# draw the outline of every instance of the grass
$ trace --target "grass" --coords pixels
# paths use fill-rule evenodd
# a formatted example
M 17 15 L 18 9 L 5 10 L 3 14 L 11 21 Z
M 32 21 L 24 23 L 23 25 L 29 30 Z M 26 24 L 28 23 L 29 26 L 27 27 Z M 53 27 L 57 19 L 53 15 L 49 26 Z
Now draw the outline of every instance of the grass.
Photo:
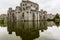
M 7 19 L 0 19 L 0 24 L 6 24 L 7 23 Z
M 7 24 L 7 19 L 6 20 L 5 18 L 4 23 Z

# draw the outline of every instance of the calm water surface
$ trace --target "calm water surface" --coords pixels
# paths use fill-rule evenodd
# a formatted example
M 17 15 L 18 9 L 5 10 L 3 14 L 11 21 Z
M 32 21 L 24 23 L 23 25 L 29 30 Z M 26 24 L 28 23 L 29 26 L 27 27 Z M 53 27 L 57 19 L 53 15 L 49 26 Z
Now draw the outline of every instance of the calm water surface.
M 55 22 L 51 21 L 50 22 L 44 21 L 42 22 L 24 22 L 10 23 L 6 24 L 8 25 L 2 24 L 0 24 L 0 40 L 60 40 L 60 23 L 59 22 Z

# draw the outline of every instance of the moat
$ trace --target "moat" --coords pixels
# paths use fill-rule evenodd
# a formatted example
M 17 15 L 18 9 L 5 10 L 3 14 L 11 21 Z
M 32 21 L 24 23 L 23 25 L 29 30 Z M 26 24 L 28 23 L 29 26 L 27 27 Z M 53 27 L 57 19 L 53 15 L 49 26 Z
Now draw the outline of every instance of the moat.
M 41 21 L 37 22 L 24 22 L 10 23 L 4 24 L 0 24 L 0 40 L 60 40 L 60 23 L 59 22 L 47 21 Z

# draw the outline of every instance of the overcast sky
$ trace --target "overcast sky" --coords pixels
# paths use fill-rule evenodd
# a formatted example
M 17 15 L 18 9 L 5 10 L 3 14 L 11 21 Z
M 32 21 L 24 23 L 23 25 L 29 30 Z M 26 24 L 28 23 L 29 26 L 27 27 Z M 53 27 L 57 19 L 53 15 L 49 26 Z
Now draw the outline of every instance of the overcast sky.
M 39 9 L 41 9 L 45 10 L 49 13 L 56 14 L 57 12 L 60 13 L 60 0 L 29 0 L 34 2 L 38 4 L 39 4 Z M 14 10 L 16 6 L 19 6 L 22 0 L 0 0 L 0 14 L 4 13 L 5 14 L 6 14 L 9 7 L 12 7 Z

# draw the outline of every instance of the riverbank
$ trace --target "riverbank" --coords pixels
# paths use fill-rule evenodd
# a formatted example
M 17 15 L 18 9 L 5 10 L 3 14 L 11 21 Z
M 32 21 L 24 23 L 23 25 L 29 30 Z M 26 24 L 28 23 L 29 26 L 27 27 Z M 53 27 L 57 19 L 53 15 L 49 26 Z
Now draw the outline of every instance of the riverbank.
M 7 19 L 0 19 L 0 24 L 7 24 Z

